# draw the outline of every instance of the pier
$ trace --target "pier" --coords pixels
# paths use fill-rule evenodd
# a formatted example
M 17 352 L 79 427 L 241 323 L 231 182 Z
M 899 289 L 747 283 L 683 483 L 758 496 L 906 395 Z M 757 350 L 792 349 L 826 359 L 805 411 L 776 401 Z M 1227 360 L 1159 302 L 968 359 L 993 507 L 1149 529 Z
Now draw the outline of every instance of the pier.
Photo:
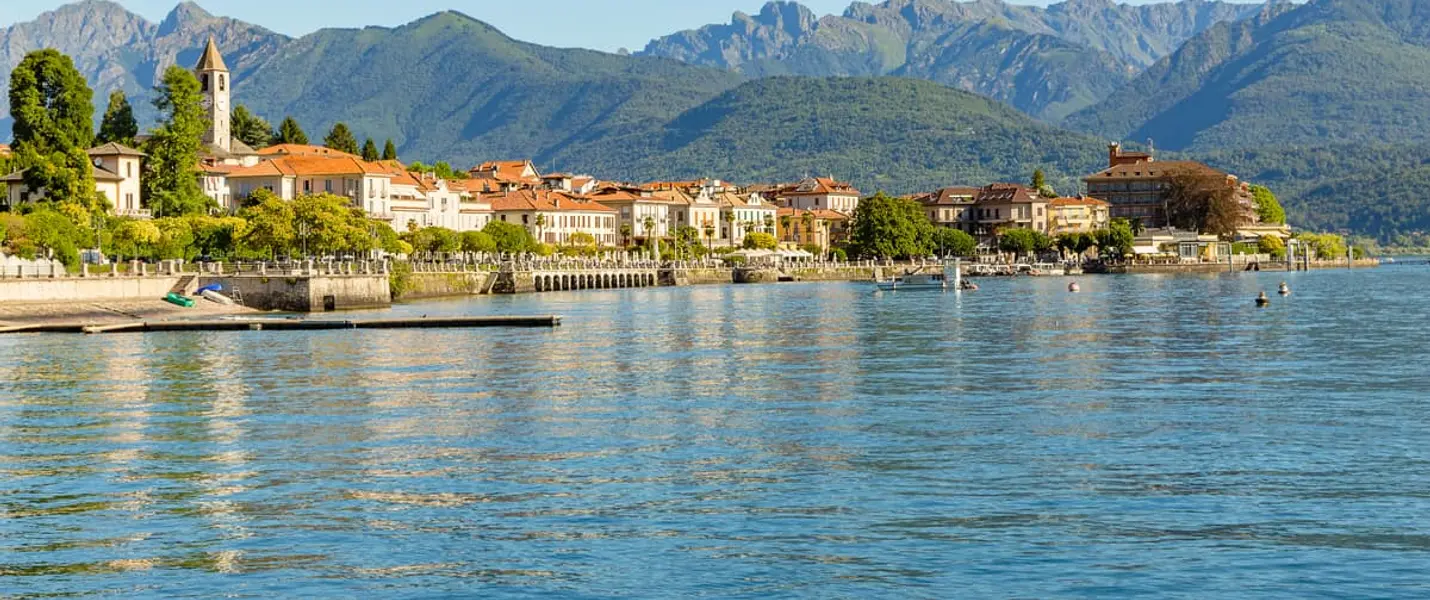
M 435 317 L 361 320 L 251 319 L 151 321 L 109 324 L 61 323 L 49 323 L 0 328 L 0 333 L 82 333 L 87 334 L 161 332 L 273 331 L 283 331 L 425 329 L 490 328 L 552 328 L 561 326 L 562 317 L 553 315 L 539 316 Z

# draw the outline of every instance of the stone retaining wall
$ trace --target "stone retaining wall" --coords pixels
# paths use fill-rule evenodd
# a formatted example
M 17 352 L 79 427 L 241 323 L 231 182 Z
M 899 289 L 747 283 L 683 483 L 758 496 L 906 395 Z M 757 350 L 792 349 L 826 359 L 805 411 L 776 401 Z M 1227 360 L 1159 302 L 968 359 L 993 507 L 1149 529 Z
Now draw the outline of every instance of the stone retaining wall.
M 242 300 L 245 306 L 259 309 L 295 312 L 317 312 L 391 306 L 392 301 L 388 275 L 365 275 L 269 276 L 245 274 L 241 275 L 206 275 L 199 278 L 199 286 L 215 284 L 222 285 L 225 294 Z
M 398 300 L 411 300 L 446 297 L 477 295 L 489 293 L 497 276 L 496 272 L 471 271 L 467 272 L 426 272 L 412 273 L 409 278 L 407 288 Z
M 180 276 L 150 276 L 146 277 L 69 277 L 13 279 L 0 279 L 0 303 L 74 302 L 156 300 L 161 299 L 180 282 Z

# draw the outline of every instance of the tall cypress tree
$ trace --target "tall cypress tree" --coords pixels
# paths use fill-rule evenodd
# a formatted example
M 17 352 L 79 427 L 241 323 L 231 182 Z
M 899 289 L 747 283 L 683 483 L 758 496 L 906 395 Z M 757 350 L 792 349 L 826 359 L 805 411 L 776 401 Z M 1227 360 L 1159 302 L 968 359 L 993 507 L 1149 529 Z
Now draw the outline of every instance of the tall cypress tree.
M 324 140 L 325 147 L 350 154 L 357 155 L 360 151 L 357 140 L 348 127 L 344 123 L 338 122 L 330 131 Z
M 379 160 L 379 154 L 375 143 L 372 138 L 367 138 L 362 148 L 361 155 L 365 161 L 372 162 Z
M 96 144 L 115 143 L 127 146 L 134 146 L 139 129 L 133 113 L 132 107 L 123 91 L 115 91 L 110 94 L 107 108 L 102 119 L 100 130 L 96 139 Z
M 387 139 L 382 154 L 382 160 L 397 160 L 398 156 L 397 151 L 393 142 L 391 139 Z
M 93 172 L 86 150 L 93 145 L 93 93 L 69 57 L 53 49 L 30 52 L 12 72 L 9 93 L 13 130 L 12 150 L 18 167 L 26 169 L 24 180 L 30 190 L 45 188 L 51 200 L 75 202 L 90 208 L 97 207 Z
M 207 128 L 199 80 L 187 69 L 174 65 L 166 70 L 160 85 L 156 87 L 155 107 L 167 116 L 166 120 L 153 130 L 144 147 L 148 156 L 146 177 L 143 181 L 146 201 L 157 216 L 173 216 L 202 213 L 212 205 L 211 200 L 203 194 L 197 170 L 203 135 Z
M 296 120 L 291 116 L 287 116 L 282 122 L 273 140 L 273 144 L 296 144 L 305 145 L 309 144 L 309 139 L 303 131 Z

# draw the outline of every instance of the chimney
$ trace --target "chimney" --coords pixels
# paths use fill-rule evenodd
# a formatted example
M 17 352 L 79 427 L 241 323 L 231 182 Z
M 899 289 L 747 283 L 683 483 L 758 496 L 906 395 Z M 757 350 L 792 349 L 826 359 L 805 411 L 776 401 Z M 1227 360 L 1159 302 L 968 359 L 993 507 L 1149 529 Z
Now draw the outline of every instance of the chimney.
M 1121 144 L 1118 142 L 1109 143 L 1109 163 L 1108 161 L 1109 168 L 1117 166 L 1119 157 L 1121 154 Z

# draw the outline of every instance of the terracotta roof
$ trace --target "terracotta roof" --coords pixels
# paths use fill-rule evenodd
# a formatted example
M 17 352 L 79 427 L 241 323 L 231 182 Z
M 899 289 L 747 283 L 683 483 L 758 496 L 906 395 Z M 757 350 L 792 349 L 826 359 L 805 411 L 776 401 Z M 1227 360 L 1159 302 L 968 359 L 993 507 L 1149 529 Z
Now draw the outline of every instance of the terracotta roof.
M 269 146 L 255 152 L 261 156 L 307 156 L 361 158 L 359 156 L 321 146 L 294 144 L 279 144 Z
M 977 198 L 981 190 L 975 187 L 947 187 L 936 191 L 916 196 L 913 199 L 927 206 L 957 205 L 973 203 Z
M 244 167 L 236 165 L 229 165 L 218 163 L 210 165 L 206 164 L 201 161 L 198 166 L 199 171 L 209 174 L 217 174 L 228 175 Z
M 1095 198 L 1087 197 L 1079 197 L 1075 198 L 1069 197 L 1061 197 L 1053 199 L 1049 202 L 1052 207 L 1073 206 L 1102 206 L 1104 207 L 1111 206 L 1110 203 Z
M 1025 186 L 1016 184 L 996 183 L 985 187 L 980 190 L 976 202 L 980 204 L 993 203 L 1030 203 L 1047 202 L 1042 199 L 1037 191 Z
M 228 173 L 229 179 L 257 177 L 291 177 L 296 175 L 292 169 L 288 167 L 284 159 L 262 161 L 252 167 L 237 167 Z
M 1227 175 L 1226 173 L 1196 161 L 1141 161 L 1129 164 L 1120 164 L 1095 173 L 1085 178 L 1087 182 L 1115 179 L 1149 180 L 1167 178 L 1173 171 L 1190 170 L 1204 174 Z
M 521 160 L 517 161 L 492 161 L 484 162 L 468 172 L 475 178 L 486 178 L 507 183 L 540 183 L 542 179 L 539 172 L 529 160 Z M 529 168 L 534 175 L 530 176 L 522 175 Z
M 7 144 L 0 143 L 0 156 L 9 156 L 13 154 L 11 146 Z
M 199 71 L 228 71 L 221 54 L 218 49 L 214 37 L 210 36 L 196 69 Z
M 142 152 L 114 142 L 110 142 L 86 151 L 89 156 L 122 156 L 143 157 L 148 156 Z
M 839 212 L 826 209 L 821 209 L 805 210 L 790 208 L 782 208 L 777 211 L 777 216 L 782 217 L 788 216 L 796 219 L 800 219 L 807 214 L 813 215 L 818 220 L 832 221 L 845 220 L 849 220 L 849 216 Z
M 831 178 L 823 178 L 815 177 L 804 180 L 794 187 L 783 189 L 782 194 L 787 196 L 820 195 L 840 194 L 857 196 L 861 193 L 848 183 L 837 181 Z
M 651 202 L 656 200 L 641 195 L 625 189 L 611 188 L 606 188 L 589 196 L 589 198 L 596 202 L 617 204 L 639 202 Z
M 591 212 L 616 212 L 616 210 L 586 198 L 555 190 L 518 190 L 509 192 L 482 197 L 489 201 L 494 211 Z

